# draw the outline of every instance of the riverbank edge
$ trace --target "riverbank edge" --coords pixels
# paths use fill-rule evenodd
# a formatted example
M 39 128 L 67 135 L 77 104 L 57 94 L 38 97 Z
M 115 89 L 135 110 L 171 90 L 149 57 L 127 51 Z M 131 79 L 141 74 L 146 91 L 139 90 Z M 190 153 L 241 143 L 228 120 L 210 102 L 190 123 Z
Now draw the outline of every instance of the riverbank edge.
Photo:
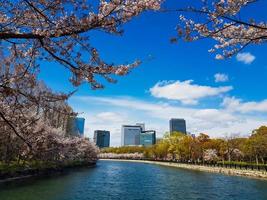
M 217 173 L 234 176 L 240 176 L 252 178 L 262 179 L 267 180 L 267 173 L 266 171 L 262 171 L 238 169 L 228 168 L 219 167 L 215 167 L 196 165 L 187 164 L 170 162 L 163 161 L 165 162 L 158 161 L 138 160 L 117 159 L 100 159 L 98 160 L 113 161 L 132 162 L 136 162 L 150 164 L 154 164 L 163 166 L 180 168 L 184 169 L 200 171 L 213 173 Z
M 61 174 L 66 173 L 72 169 L 79 168 L 89 167 L 93 167 L 96 165 L 97 161 L 91 161 L 93 162 L 79 163 L 81 164 L 69 165 L 59 166 L 48 168 L 26 169 L 18 171 L 13 172 L 1 173 L 1 170 L 0 173 L 0 183 L 10 182 L 13 181 L 30 178 L 35 177 L 43 177 L 48 176 Z

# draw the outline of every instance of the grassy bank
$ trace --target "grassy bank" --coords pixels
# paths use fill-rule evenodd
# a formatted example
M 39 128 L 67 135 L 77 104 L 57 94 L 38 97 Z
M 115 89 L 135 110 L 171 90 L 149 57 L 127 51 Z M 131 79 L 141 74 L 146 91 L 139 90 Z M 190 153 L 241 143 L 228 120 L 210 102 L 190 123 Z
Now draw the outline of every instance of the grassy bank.
M 86 162 L 76 161 L 72 161 L 74 162 L 55 163 L 43 162 L 33 162 L 19 163 L 13 162 L 8 164 L 0 163 L 0 182 L 10 181 L 13 180 L 30 177 L 35 176 L 44 176 L 58 173 L 62 173 L 69 169 L 75 168 L 78 167 L 85 167 L 94 166 L 96 163 L 96 161 Z
M 188 164 L 162 161 L 157 161 L 141 160 L 137 160 L 117 159 L 99 159 L 102 160 L 118 161 L 129 162 L 137 162 L 151 164 L 155 164 L 163 166 L 173 167 L 199 171 L 216 173 L 220 173 L 228 175 L 242 176 L 254 178 L 259 178 L 267 180 L 267 171 L 248 170 L 244 169 L 240 169 L 230 168 L 209 166 L 199 165 Z

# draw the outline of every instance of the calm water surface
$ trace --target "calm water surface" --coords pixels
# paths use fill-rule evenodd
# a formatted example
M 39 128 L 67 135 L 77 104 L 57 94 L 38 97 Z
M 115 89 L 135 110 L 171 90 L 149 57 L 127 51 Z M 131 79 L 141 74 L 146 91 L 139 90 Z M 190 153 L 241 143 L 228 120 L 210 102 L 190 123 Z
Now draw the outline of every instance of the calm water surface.
M 124 162 L 104 161 L 99 161 L 96 167 L 87 169 L 75 170 L 69 174 L 47 178 L 42 178 L 20 181 L 21 182 L 0 184 L 0 200 L 104 200 L 106 199 L 111 200 L 115 199 L 128 200 L 141 200 L 145 199 L 152 200 L 182 200 L 186 199 L 193 200 L 255 200 L 267 200 L 267 181 L 209 173 L 193 171 L 148 164 Z

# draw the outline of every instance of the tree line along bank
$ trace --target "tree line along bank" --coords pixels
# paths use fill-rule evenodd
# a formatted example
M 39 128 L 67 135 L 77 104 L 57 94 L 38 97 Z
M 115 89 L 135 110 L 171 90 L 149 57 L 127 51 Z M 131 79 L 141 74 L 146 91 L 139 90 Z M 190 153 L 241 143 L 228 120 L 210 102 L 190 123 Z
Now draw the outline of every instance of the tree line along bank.
M 250 136 L 246 138 L 239 137 L 217 138 L 211 138 L 206 134 L 202 133 L 197 136 L 187 135 L 177 132 L 170 134 L 165 134 L 165 136 L 154 145 L 148 147 L 130 146 L 107 148 L 102 149 L 100 156 L 102 158 L 117 158 L 140 159 L 145 158 L 145 159 L 177 161 L 183 162 L 206 163 L 229 163 L 233 162 L 244 163 L 254 163 L 257 165 L 265 165 L 267 160 L 267 126 L 262 126 L 252 132 Z

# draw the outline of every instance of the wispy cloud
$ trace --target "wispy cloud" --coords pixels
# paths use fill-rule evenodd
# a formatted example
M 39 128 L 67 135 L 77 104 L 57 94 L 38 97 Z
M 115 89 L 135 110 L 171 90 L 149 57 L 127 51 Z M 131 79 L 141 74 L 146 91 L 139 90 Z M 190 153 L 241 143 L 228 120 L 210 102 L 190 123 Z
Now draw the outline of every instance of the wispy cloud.
M 224 98 L 222 105 L 227 109 L 233 112 L 250 113 L 254 112 L 263 113 L 267 113 L 267 99 L 257 102 L 253 101 L 245 102 L 241 99 L 240 99 L 233 97 L 228 97 Z
M 250 64 L 257 58 L 249 52 L 245 52 L 243 53 L 238 53 L 236 57 L 237 61 L 242 62 L 245 64 Z
M 99 113 L 95 116 L 96 120 L 96 122 L 110 122 L 114 123 L 121 122 L 125 121 L 125 116 L 122 115 L 118 113 L 112 112 L 101 112 Z
M 216 73 L 214 76 L 215 81 L 216 83 L 221 82 L 225 82 L 229 81 L 229 78 L 227 74 L 220 73 Z
M 170 100 L 178 100 L 182 103 L 186 105 L 196 105 L 200 99 L 207 97 L 216 96 L 227 92 L 233 89 L 233 86 L 217 87 L 205 86 L 201 85 L 193 84 L 193 80 L 180 81 L 178 80 L 176 81 L 165 81 L 159 82 L 151 88 L 150 89 L 150 93 L 155 97 L 160 98 L 164 98 Z

